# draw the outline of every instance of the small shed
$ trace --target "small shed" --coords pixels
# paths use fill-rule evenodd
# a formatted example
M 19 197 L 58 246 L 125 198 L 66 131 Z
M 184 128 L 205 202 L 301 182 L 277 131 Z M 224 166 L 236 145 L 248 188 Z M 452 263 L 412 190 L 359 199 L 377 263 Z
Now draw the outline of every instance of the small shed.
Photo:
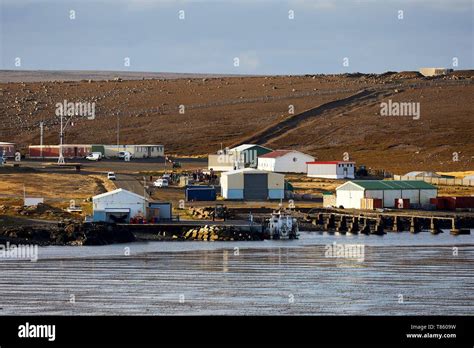
M 236 170 L 223 173 L 221 177 L 221 195 L 226 199 L 262 200 L 271 199 L 283 199 L 284 197 L 285 184 L 284 175 L 265 171 L 248 168 Z
M 154 202 L 149 202 L 147 216 L 150 221 L 155 222 L 164 221 L 168 221 L 172 219 L 172 203 L 170 202 L 162 202 L 152 201 Z

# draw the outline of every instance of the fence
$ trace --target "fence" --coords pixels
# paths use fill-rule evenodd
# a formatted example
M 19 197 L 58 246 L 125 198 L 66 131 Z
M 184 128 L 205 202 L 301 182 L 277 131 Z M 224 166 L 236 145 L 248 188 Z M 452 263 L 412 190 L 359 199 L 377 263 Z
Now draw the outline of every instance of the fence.
M 425 177 L 415 177 L 395 175 L 393 177 L 394 180 L 413 180 L 424 181 L 428 183 L 436 185 L 461 186 L 474 186 L 474 180 L 455 178 L 445 178 L 429 177 L 423 176 Z

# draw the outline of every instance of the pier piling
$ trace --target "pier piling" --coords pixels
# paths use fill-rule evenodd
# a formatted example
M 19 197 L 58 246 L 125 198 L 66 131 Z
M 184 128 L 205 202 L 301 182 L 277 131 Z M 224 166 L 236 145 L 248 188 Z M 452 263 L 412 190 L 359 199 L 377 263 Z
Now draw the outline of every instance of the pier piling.
M 413 233 L 417 233 L 421 231 L 420 225 L 418 219 L 419 218 L 413 217 L 411 219 L 410 228 L 410 232 Z

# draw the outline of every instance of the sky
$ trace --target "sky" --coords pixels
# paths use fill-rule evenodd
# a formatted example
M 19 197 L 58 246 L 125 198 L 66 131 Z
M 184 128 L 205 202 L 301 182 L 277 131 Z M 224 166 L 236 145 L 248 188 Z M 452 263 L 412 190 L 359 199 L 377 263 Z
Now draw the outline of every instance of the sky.
M 31 70 L 97 70 L 240 74 L 304 74 L 353 72 L 378 73 L 389 71 L 417 70 L 421 67 L 447 67 L 457 69 L 474 69 L 473 0 L 141 0 L 83 0 L 79 1 L 59 0 L 0 0 L 1 38 L 0 68 L 6 70 L 18 69 Z

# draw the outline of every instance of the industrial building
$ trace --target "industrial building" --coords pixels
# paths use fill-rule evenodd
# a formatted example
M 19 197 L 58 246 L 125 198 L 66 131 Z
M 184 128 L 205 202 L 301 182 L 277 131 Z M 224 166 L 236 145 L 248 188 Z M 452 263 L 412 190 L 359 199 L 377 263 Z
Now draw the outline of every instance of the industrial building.
M 77 158 L 82 158 L 93 152 L 99 152 L 106 157 L 118 157 L 119 153 L 126 151 L 130 153 L 133 158 L 149 158 L 164 157 L 164 145 L 109 145 L 87 144 L 62 144 L 63 156 L 70 159 Z M 29 145 L 29 157 L 34 158 L 55 159 L 59 157 L 60 149 L 60 145 Z
M 208 169 L 216 171 L 224 171 L 248 168 L 256 168 L 258 164 L 258 157 L 265 154 L 272 152 L 272 150 L 264 146 L 253 144 L 245 144 L 229 149 L 228 148 L 221 150 L 216 154 L 210 154 L 208 158 Z
M 93 152 L 100 152 L 106 157 L 118 157 L 119 152 L 129 152 L 132 158 L 151 158 L 164 157 L 164 145 L 158 145 L 154 144 L 150 145 L 143 144 L 139 145 L 93 145 Z
M 97 195 L 92 198 L 93 206 L 93 221 L 96 222 L 100 221 L 113 223 L 114 222 L 129 223 L 130 219 L 139 216 L 145 216 L 148 205 L 147 199 L 144 197 L 129 191 L 122 189 L 118 189 L 98 195 Z
M 264 155 L 273 151 L 272 149 L 259 145 L 253 144 L 244 144 L 230 149 L 230 152 L 234 152 L 240 164 L 239 169 L 244 168 L 250 167 L 252 168 L 256 168 L 258 164 L 258 157 Z
M 244 168 L 246 169 L 235 170 L 226 172 L 221 175 L 221 194 L 223 198 L 228 199 L 261 200 L 272 199 L 283 199 L 285 186 L 284 179 L 284 175 L 250 168 Z
M 430 204 L 430 199 L 437 197 L 437 187 L 422 181 L 397 181 L 393 180 L 389 181 L 383 180 L 353 180 L 345 183 L 336 188 L 336 207 L 362 209 L 366 198 L 375 199 L 380 199 L 383 207 L 392 208 L 397 206 L 400 199 L 405 200 L 409 200 L 409 205 L 414 205 L 422 207 Z
M 355 162 L 343 161 L 317 161 L 315 162 L 307 162 L 307 176 L 316 178 L 339 179 L 344 179 L 346 178 L 351 179 L 355 179 Z
M 421 74 L 426 77 L 437 76 L 441 75 L 445 75 L 453 71 L 453 69 L 443 68 L 421 68 L 420 71 Z
M 410 172 L 405 174 L 404 176 L 411 178 L 419 178 L 421 181 L 425 177 L 439 178 L 442 176 L 434 172 L 426 171 L 412 171 Z
M 15 145 L 14 143 L 4 142 L 0 142 L 0 157 L 10 158 L 14 157 L 15 153 Z
M 307 162 L 314 162 L 314 157 L 295 150 L 277 150 L 258 157 L 258 165 L 257 169 L 262 170 L 274 172 L 287 173 L 307 173 Z

